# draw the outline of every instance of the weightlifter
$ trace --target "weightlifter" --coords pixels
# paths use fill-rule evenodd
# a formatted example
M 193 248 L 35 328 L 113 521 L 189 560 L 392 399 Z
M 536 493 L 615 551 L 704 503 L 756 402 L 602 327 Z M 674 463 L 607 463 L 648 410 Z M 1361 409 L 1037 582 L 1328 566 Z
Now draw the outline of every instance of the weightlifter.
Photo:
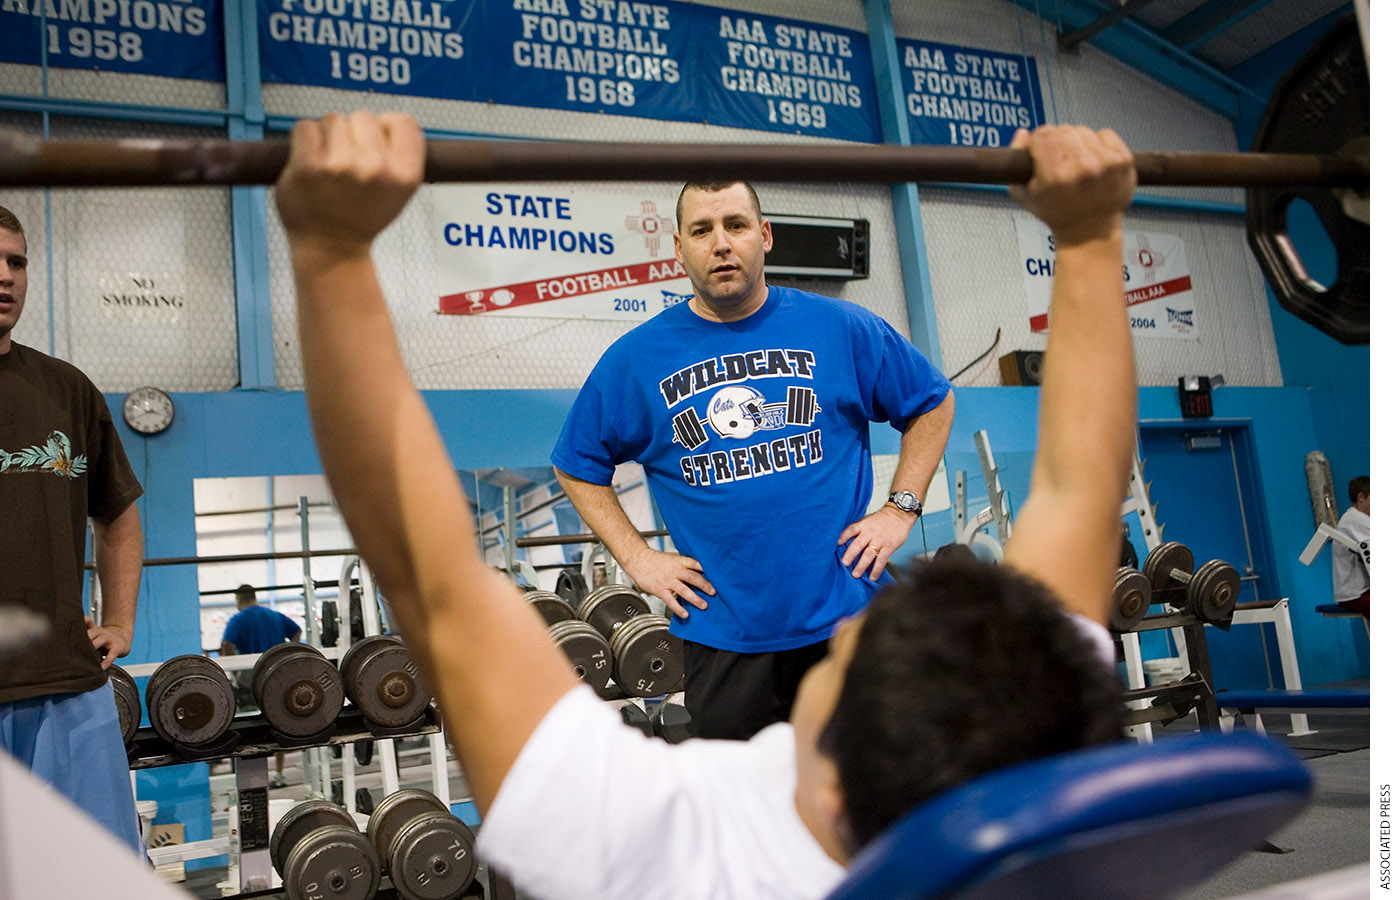
M 1136 184 L 1131 154 L 1114 133 L 1062 126 L 1018 133 L 1013 146 L 1029 149 L 1035 163 L 1032 182 L 1012 194 L 1050 226 L 1058 249 L 1038 448 L 1030 490 L 1000 568 L 953 558 L 924 564 L 835 631 L 828 656 L 805 675 L 790 723 L 773 724 L 748 742 L 695 740 L 676 746 L 643 737 L 578 681 L 517 589 L 462 547 L 473 545 L 473 523 L 452 463 L 402 362 L 370 254 L 371 243 L 411 198 L 423 175 L 422 130 L 407 116 L 360 113 L 296 125 L 290 161 L 275 191 L 294 266 L 308 403 L 325 471 L 360 551 L 382 586 L 408 643 L 436 691 L 450 735 L 484 816 L 479 852 L 533 897 L 822 897 L 838 882 L 851 855 L 902 814 L 937 792 L 996 767 L 1117 737 L 1118 684 L 1104 660 L 1111 644 L 1104 626 L 1120 545 L 1120 508 L 1134 445 L 1136 383 L 1121 284 L 1121 217 Z

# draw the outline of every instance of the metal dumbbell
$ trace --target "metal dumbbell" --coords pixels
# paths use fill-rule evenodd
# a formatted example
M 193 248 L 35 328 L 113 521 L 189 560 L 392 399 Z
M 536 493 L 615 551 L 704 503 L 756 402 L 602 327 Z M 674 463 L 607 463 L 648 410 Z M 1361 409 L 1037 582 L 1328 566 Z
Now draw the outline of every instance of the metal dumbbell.
M 345 694 L 338 670 L 318 649 L 306 644 L 285 642 L 269 649 L 260 655 L 252 671 L 252 687 L 253 695 L 267 722 L 277 732 L 291 738 L 310 738 L 322 733 L 334 723 L 344 704 Z
M 1124 633 L 1132 631 L 1144 618 L 1152 601 L 1152 589 L 1150 581 L 1144 574 L 1133 568 L 1125 566 L 1118 569 L 1114 585 L 1113 602 L 1110 608 L 1110 617 L 1109 628 L 1116 633 Z
M 381 864 L 403 900 L 449 900 L 463 896 L 475 877 L 477 869 L 473 834 L 467 826 L 451 813 L 438 797 L 424 790 L 404 789 L 389 795 L 376 807 L 369 820 L 367 834 Z
M 682 704 L 671 701 L 666 701 L 655 706 L 649 714 L 655 734 L 667 742 L 677 744 L 694 736 L 690 716 L 687 709 Z
M 635 697 L 655 697 L 674 692 L 680 687 L 684 675 L 683 642 L 670 634 L 668 623 L 663 617 L 649 613 L 643 613 L 628 620 L 612 632 L 609 642 L 614 658 L 613 678 L 626 694 Z
M 132 676 L 119 666 L 113 665 L 108 670 L 108 677 L 113 689 L 119 724 L 124 743 L 129 746 L 139 728 L 141 719 L 139 690 Z
M 1145 560 L 1143 571 L 1151 586 L 1153 595 L 1182 608 L 1204 621 L 1219 625 L 1230 623 L 1239 596 L 1241 581 L 1235 568 L 1222 560 L 1210 560 L 1197 569 L 1194 565 L 1194 556 L 1188 548 L 1177 542 L 1166 542 L 1152 549 Z M 1179 595 L 1183 589 L 1185 593 L 1185 603 L 1174 602 L 1173 595 Z
M 367 638 L 353 645 L 341 659 L 340 671 L 346 694 L 369 722 L 389 728 L 406 726 L 423 714 L 431 699 L 417 667 L 400 639 L 392 636 L 379 635 Z
M 162 663 L 151 676 L 147 684 L 146 705 L 151 724 L 160 736 L 169 742 L 190 746 L 206 745 L 224 735 L 234 719 L 236 704 L 233 686 L 224 670 L 216 663 L 201 655 L 181 655 Z
M 545 590 L 535 590 L 525 593 L 525 598 L 542 617 L 547 625 L 553 625 L 559 622 L 571 620 L 576 618 L 572 607 L 557 593 Z
M 610 584 L 594 589 L 579 606 L 579 618 L 591 625 L 606 637 L 613 654 L 613 678 L 626 694 L 636 697 L 655 697 L 677 690 L 683 675 L 683 643 L 669 633 L 669 626 L 664 618 L 651 613 L 649 605 L 635 589 L 619 584 Z
M 619 711 L 622 721 L 627 725 L 640 731 L 649 738 L 656 735 L 655 726 L 646 710 L 629 701 L 623 701 L 619 707 Z
M 612 674 L 614 662 L 612 651 L 606 639 L 594 628 L 585 622 L 569 619 L 549 626 L 549 634 L 555 645 L 565 653 L 579 679 L 587 683 L 597 692 L 602 692 Z
M 278 823 L 270 839 L 270 855 L 273 866 L 283 879 L 283 889 L 290 900 L 321 900 L 332 897 L 336 900 L 368 900 L 377 894 L 380 881 L 380 867 L 370 840 L 359 831 L 352 815 L 343 808 L 327 800 L 312 800 L 292 808 Z

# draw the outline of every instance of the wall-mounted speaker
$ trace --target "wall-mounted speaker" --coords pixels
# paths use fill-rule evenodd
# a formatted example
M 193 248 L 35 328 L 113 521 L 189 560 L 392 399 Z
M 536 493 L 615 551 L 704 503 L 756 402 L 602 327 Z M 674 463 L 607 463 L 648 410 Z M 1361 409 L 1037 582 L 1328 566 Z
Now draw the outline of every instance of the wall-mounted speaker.
M 766 256 L 765 271 L 771 275 L 850 280 L 867 278 L 869 269 L 869 222 L 863 219 L 846 219 L 767 214 L 773 233 L 773 248 Z
M 1017 350 L 999 357 L 999 364 L 1003 385 L 1012 386 L 1037 386 L 1041 385 L 1044 354 L 1043 351 L 1033 351 Z

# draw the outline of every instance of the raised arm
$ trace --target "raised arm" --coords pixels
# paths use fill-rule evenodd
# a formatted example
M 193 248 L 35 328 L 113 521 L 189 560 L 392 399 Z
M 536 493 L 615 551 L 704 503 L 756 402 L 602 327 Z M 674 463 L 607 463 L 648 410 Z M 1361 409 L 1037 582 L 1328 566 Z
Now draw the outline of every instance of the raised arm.
M 425 670 L 478 803 L 487 809 L 523 744 L 552 705 L 577 682 L 548 637 L 542 620 L 511 585 L 465 548 L 476 547 L 474 526 L 456 473 L 428 411 L 404 367 L 370 253 L 371 241 L 401 212 L 422 179 L 425 149 L 422 131 L 408 116 L 361 113 L 296 124 L 290 160 L 277 185 L 276 203 L 288 235 L 297 296 L 307 402 L 325 472 L 358 549 L 381 586 L 416 661 Z
M 1136 183 L 1130 151 L 1114 133 L 1073 126 L 1046 126 L 1029 135 L 1019 131 L 1012 147 L 1029 148 L 1035 168 L 1027 187 L 1013 190 L 1013 196 L 1050 226 L 1057 251 L 1050 312 L 1050 330 L 1040 397 L 1039 437 L 1030 490 L 1005 553 L 1005 562 L 1045 582 L 1069 609 L 1105 624 L 1121 545 L 1121 507 L 1135 445 L 1137 385 L 1122 286 L 1122 212 L 1130 200 Z

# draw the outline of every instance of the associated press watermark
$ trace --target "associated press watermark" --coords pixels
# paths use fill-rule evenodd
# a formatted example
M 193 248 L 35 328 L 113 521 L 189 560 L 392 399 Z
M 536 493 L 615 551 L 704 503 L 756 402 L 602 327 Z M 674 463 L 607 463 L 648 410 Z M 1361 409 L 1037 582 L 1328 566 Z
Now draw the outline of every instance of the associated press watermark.
M 1390 890 L 1392 873 L 1391 848 L 1391 788 L 1387 782 L 1378 786 L 1378 839 L 1377 862 L 1379 881 L 1378 885 L 1381 889 Z

